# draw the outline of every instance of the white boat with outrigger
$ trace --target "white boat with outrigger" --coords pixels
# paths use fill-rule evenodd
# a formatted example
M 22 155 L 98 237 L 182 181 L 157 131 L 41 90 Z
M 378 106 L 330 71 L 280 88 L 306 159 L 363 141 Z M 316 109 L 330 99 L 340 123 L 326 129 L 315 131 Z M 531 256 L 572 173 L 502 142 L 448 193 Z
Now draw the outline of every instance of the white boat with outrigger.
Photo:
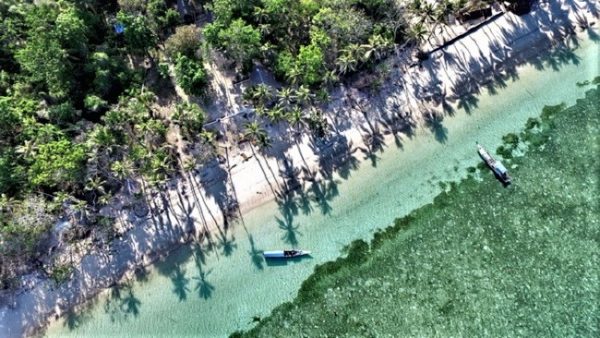
M 311 254 L 311 251 L 303 250 L 274 250 L 270 251 L 264 251 L 263 254 L 264 258 L 292 258 L 304 256 L 307 256 Z
M 495 160 L 487 151 L 484 147 L 477 143 L 478 151 L 479 156 L 483 159 L 487 166 L 493 171 L 495 175 L 505 186 L 511 184 L 511 178 L 508 174 L 507 170 L 504 166 L 499 160 Z

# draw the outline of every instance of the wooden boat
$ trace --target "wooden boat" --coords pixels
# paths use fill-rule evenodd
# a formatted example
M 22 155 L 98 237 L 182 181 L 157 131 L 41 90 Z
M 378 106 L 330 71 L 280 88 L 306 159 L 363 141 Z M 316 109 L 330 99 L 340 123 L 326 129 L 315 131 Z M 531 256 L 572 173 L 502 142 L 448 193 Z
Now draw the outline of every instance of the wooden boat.
M 488 153 L 486 149 L 481 146 L 482 145 L 477 144 L 479 156 L 482 158 L 489 168 L 493 171 L 495 175 L 503 184 L 507 185 L 511 183 L 511 178 L 508 174 L 508 171 L 500 161 L 496 160 Z
M 311 251 L 301 250 L 275 250 L 271 251 L 264 251 L 263 254 L 264 258 L 291 258 L 303 256 L 312 254 L 311 253 Z

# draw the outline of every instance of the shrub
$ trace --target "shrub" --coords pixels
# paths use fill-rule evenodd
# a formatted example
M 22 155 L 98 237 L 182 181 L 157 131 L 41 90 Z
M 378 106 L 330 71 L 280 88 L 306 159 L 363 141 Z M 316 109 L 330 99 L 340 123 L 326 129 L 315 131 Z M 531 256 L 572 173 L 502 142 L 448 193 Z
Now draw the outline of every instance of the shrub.
M 200 45 L 199 29 L 193 25 L 189 25 L 187 26 L 177 27 L 175 33 L 168 38 L 165 43 L 165 52 L 169 58 L 174 59 L 180 54 L 194 59 L 196 52 Z
M 200 60 L 196 60 L 180 54 L 177 58 L 175 66 L 175 70 L 176 80 L 179 86 L 188 94 L 199 96 L 203 95 L 205 86 L 207 85 L 207 76 L 203 66 Z

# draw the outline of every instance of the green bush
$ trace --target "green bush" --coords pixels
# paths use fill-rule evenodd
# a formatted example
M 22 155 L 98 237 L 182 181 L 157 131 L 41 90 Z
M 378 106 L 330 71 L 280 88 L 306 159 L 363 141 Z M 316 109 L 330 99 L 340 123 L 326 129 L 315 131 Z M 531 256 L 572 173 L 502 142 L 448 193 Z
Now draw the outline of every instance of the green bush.
M 62 264 L 55 266 L 50 274 L 50 276 L 54 281 L 56 284 L 60 284 L 66 281 L 70 278 L 73 268 L 71 265 L 67 264 Z
M 44 186 L 52 188 L 65 187 L 71 186 L 81 182 L 85 161 L 87 157 L 85 146 L 81 144 L 74 144 L 70 141 L 66 139 L 55 140 L 38 146 L 37 153 L 32 159 L 33 161 L 29 168 L 28 175 L 29 181 L 32 187 Z
M 196 60 L 181 54 L 176 58 L 175 71 L 177 84 L 188 94 L 192 95 L 201 96 L 204 94 L 204 90 L 208 82 L 207 75 L 200 60 Z

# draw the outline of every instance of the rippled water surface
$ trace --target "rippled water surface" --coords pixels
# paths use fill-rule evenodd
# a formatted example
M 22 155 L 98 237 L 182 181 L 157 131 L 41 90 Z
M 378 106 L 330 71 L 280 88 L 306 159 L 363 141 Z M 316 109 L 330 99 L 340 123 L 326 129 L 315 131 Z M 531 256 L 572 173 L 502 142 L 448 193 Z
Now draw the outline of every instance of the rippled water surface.
M 315 265 L 337 258 L 344 247 L 356 239 L 369 239 L 376 229 L 386 227 L 396 218 L 432 201 L 443 189 L 439 182 L 457 181 L 467 176 L 467 169 L 479 163 L 474 147 L 476 140 L 493 150 L 502 144 L 502 135 L 522 130 L 528 118 L 538 116 L 543 106 L 564 102 L 571 106 L 589 87 L 577 87 L 575 83 L 590 80 L 599 73 L 598 45 L 586 39 L 575 52 L 576 61 L 542 69 L 526 66 L 519 70 L 519 77 L 504 88 L 495 88 L 495 94 L 484 93 L 476 97 L 468 113 L 458 108 L 453 117 L 447 117 L 435 132 L 423 129 L 400 147 L 390 143 L 374 161 L 369 160 L 330 181 L 307 187 L 309 191 L 290 200 L 270 203 L 244 215 L 244 224 L 238 224 L 228 231 L 215 234 L 211 248 L 206 243 L 179 250 L 157 265 L 144 278 L 99 297 L 85 310 L 53 324 L 48 330 L 47 336 L 225 336 L 236 330 L 252 328 L 255 319 L 264 317 L 279 304 L 293 299 L 303 281 L 311 274 Z M 429 224 L 429 231 L 437 233 L 437 241 L 457 241 L 465 246 L 439 247 L 436 256 L 440 259 L 452 254 L 454 263 L 466 258 L 475 250 L 482 255 L 479 268 L 469 265 L 469 271 L 461 271 L 458 267 L 437 279 L 419 279 L 421 275 L 439 268 L 437 261 L 423 265 L 417 256 L 404 263 L 406 274 L 396 278 L 415 278 L 412 282 L 431 283 L 432 293 L 421 297 L 435 297 L 436 301 L 424 308 L 419 321 L 440 311 L 462 311 L 461 297 L 481 297 L 482 304 L 493 307 L 495 294 L 482 289 L 474 290 L 457 283 L 455 290 L 469 294 L 447 294 L 439 286 L 460 281 L 465 273 L 493 290 L 500 283 L 512 283 L 488 274 L 486 266 L 502 263 L 503 247 L 498 238 L 506 231 L 507 238 L 518 241 L 525 235 L 543 237 L 544 233 L 565 234 L 557 225 L 571 223 L 574 219 L 557 220 L 553 223 L 538 224 L 532 229 L 523 226 L 517 230 L 503 229 L 501 220 L 497 219 L 499 226 L 478 226 L 475 215 L 469 224 Z M 474 213 L 479 203 L 511 199 L 517 192 L 526 193 L 525 186 L 537 189 L 536 200 L 544 196 L 543 188 L 560 189 L 553 175 L 534 177 L 524 186 L 517 177 L 514 190 L 504 190 L 488 176 L 481 175 L 489 191 L 459 206 L 466 213 Z M 280 264 L 271 264 L 262 260 L 260 251 L 293 246 L 312 250 L 314 257 Z M 523 252 L 513 252 L 522 266 L 512 267 L 503 264 L 502 273 L 510 276 L 517 269 L 526 268 L 547 250 L 568 250 L 556 244 L 541 242 L 539 246 Z M 395 280 L 379 280 L 374 276 L 361 278 L 355 286 L 358 297 L 369 296 L 360 293 L 363 285 L 380 282 L 384 291 Z M 518 293 L 528 285 L 514 285 L 514 302 L 534 302 L 537 296 Z M 523 214 L 504 221 L 525 223 L 539 215 Z M 415 236 L 410 240 L 411 246 L 427 252 L 429 247 L 418 245 L 425 240 Z M 473 227 L 472 236 L 466 243 L 458 230 Z M 344 298 L 332 298 L 333 306 L 343 306 Z M 556 269 L 567 269 L 556 256 Z M 412 319 L 398 315 L 397 323 Z M 494 220 L 494 213 L 478 216 Z M 511 325 L 498 317 L 499 325 Z M 395 252 L 389 259 L 401 259 Z M 575 246 L 575 239 L 568 237 L 569 243 Z M 365 155 L 355 152 L 357 159 Z M 428 335 L 432 332 L 414 332 Z

